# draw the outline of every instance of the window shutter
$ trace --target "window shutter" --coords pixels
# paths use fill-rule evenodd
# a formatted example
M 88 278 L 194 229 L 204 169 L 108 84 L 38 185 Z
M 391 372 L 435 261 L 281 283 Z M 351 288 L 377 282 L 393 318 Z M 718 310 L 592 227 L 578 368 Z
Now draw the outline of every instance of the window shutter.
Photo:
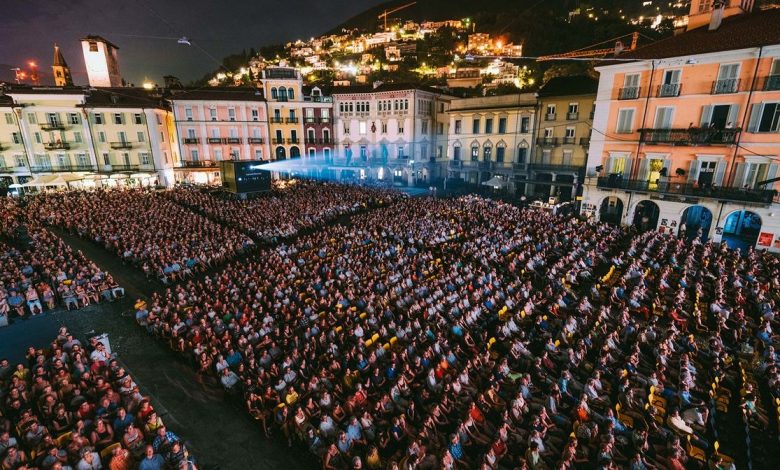
M 688 183 L 692 183 L 696 181 L 698 177 L 700 166 L 700 162 L 695 159 L 690 162 L 688 177 Z
M 732 183 L 732 187 L 739 188 L 743 186 L 743 182 L 746 168 L 746 163 L 739 163 L 736 165 L 734 177 Z
M 608 175 L 612 173 L 614 173 L 614 169 L 615 157 L 609 156 L 611 157 L 607 157 L 605 164 L 606 174 Z
M 700 127 L 708 127 L 712 116 L 712 105 L 706 105 L 702 107 L 702 113 L 700 123 Z
M 627 156 L 623 158 L 625 162 L 623 174 L 624 179 L 630 179 L 634 172 L 634 168 L 633 167 L 634 163 L 634 159 L 630 157 Z
M 777 177 L 778 171 L 778 167 L 780 167 L 780 165 L 776 164 L 770 164 L 768 167 L 767 175 L 766 176 L 766 180 L 770 180 Z M 772 189 L 776 183 L 774 182 L 771 183 L 767 184 L 764 189 Z
M 737 127 L 737 122 L 739 110 L 739 105 L 733 104 L 735 105 L 731 105 L 729 109 L 729 113 L 727 119 L 727 126 L 730 122 L 732 128 L 733 127 Z
M 725 160 L 721 160 L 717 163 L 714 181 L 714 186 L 723 186 L 723 180 L 727 164 Z
M 752 105 L 751 114 L 749 120 L 748 128 L 748 132 L 758 132 L 759 125 L 764 103 L 757 103 Z
M 649 159 L 645 158 L 640 161 L 638 176 L 637 175 L 637 180 L 642 181 L 647 181 L 649 177 Z

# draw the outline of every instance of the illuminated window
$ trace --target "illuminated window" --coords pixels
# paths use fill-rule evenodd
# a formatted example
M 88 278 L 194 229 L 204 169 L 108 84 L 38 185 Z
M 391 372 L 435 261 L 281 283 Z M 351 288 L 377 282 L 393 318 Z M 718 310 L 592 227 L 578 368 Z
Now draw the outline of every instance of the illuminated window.
M 89 51 L 92 52 L 98 52 L 98 47 L 97 42 L 91 41 L 89 43 Z

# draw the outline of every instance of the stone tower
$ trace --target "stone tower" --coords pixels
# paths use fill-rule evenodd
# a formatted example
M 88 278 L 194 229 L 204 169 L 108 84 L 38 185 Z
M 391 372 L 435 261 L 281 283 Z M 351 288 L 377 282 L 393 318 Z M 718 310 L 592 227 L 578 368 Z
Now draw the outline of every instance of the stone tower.
M 55 84 L 57 86 L 72 86 L 73 84 L 70 70 L 58 45 L 55 42 L 54 47 L 54 57 L 52 67 Z

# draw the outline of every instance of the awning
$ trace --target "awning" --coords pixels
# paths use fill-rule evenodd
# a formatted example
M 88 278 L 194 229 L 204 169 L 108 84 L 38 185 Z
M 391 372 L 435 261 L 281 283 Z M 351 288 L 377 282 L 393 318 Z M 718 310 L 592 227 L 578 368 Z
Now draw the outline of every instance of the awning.
M 37 176 L 22 186 L 26 187 L 34 187 L 47 186 L 49 182 L 56 178 L 56 175 L 40 175 L 42 176 Z
M 10 187 L 8 188 L 13 189 L 22 188 L 23 186 L 23 185 L 18 183 L 14 183 L 8 186 Z
M 482 182 L 482 185 L 493 187 L 495 189 L 499 189 L 504 188 L 507 184 L 507 182 L 503 179 L 496 176 L 495 176 L 484 182 Z
M 126 174 L 112 174 L 110 177 L 110 179 L 126 179 L 130 177 Z

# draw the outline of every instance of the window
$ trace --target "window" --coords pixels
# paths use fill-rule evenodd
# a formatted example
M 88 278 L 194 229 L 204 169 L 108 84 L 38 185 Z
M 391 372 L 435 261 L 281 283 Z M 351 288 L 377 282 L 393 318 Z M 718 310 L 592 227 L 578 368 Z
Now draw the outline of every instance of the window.
M 100 131 L 98 133 L 98 140 L 100 143 L 104 143 L 106 142 L 106 138 L 105 133 L 106 132 Z
M 427 120 L 423 120 L 421 124 L 422 125 L 421 130 L 421 131 L 423 134 L 427 134 L 428 132 L 428 122 Z
M 158 125 L 162 125 L 162 119 L 160 115 L 158 113 L 156 116 L 156 120 Z
M 78 114 L 74 113 L 70 113 L 69 116 L 69 120 L 70 124 L 77 125 L 81 122 L 80 121 Z
M 93 41 L 90 41 L 88 44 L 89 50 L 91 52 L 98 52 L 98 46 L 97 42 Z
M 478 118 L 474 118 L 472 124 L 472 134 L 479 134 L 480 128 L 480 119 Z
M 193 128 L 189 128 L 188 130 L 187 128 L 187 138 L 191 139 L 195 139 L 196 137 L 195 131 Z
M 526 147 L 518 147 L 517 162 L 519 164 L 525 164 L 527 160 L 527 156 L 528 150 Z
M 89 161 L 88 156 L 84 153 L 80 153 L 78 154 L 77 155 L 77 164 L 81 167 L 85 167 L 89 166 Z
M 529 133 L 530 123 L 530 117 L 522 117 L 521 120 L 521 125 L 520 132 L 523 133 Z
M 12 113 L 5 113 L 5 118 L 6 124 L 14 124 L 14 120 L 13 115 Z
M 255 149 L 254 154 L 254 159 L 257 160 L 262 160 L 262 149 Z
M 443 123 L 437 123 L 437 134 L 439 135 L 443 135 L 443 129 L 444 131 Z
M 111 165 L 110 157 L 109 153 L 103 153 L 102 156 L 104 165 Z
M 35 114 L 33 113 L 28 113 L 27 116 L 29 125 L 30 124 L 36 124 L 37 122 L 37 118 Z
M 74 142 L 79 143 L 83 142 L 82 141 L 82 136 L 80 132 L 78 131 L 74 131 Z
M 21 134 L 17 132 L 13 132 L 12 135 L 12 137 L 14 144 L 20 144 L 22 143 Z
M 117 133 L 118 140 L 119 142 L 126 143 L 127 141 L 126 133 L 123 131 L 121 131 Z
M 231 121 L 235 121 L 236 119 L 236 117 L 235 108 L 228 108 L 228 119 Z
M 460 119 L 454 121 L 454 134 L 460 134 L 461 132 L 461 124 L 462 124 Z
M 217 128 L 212 128 L 211 131 L 211 136 L 212 138 L 217 139 L 220 137 L 219 134 L 219 129 Z
M 554 120 L 556 115 L 556 105 L 554 104 L 548 104 L 546 110 L 546 119 L 549 120 Z
M 93 115 L 94 123 L 100 125 L 102 125 L 104 122 L 102 113 L 94 113 Z
M 295 96 L 294 90 L 293 88 L 289 88 L 288 91 L 288 97 L 290 100 L 294 100 Z
M 367 146 L 363 145 L 361 145 L 359 151 L 360 158 L 364 160 L 367 158 Z
M 134 116 L 134 123 L 138 125 L 142 124 L 143 123 L 142 119 L 142 115 L 138 113 L 135 113 Z
M 278 91 L 275 87 L 271 89 L 271 95 L 273 99 L 278 99 Z
M 387 132 L 387 123 L 383 122 L 382 124 L 381 122 L 381 132 L 382 134 L 386 134 Z
M 192 149 L 191 152 L 191 159 L 194 161 L 198 161 L 199 159 L 199 153 L 197 149 Z
M 41 144 L 42 142 L 41 134 L 39 132 L 35 132 L 34 137 L 36 143 Z
M 149 154 L 144 152 L 145 153 L 140 153 L 140 163 L 143 165 L 150 165 L 151 163 L 150 159 Z
M 397 155 L 399 159 L 401 159 L 405 158 L 404 153 L 404 147 L 402 146 L 398 146 L 397 151 Z
M 279 100 L 284 101 L 288 100 L 287 99 L 287 89 L 284 87 L 280 87 L 279 90 Z
M 633 123 L 634 111 L 633 107 L 628 109 L 620 109 L 618 115 L 618 119 L 616 133 L 629 133 L 633 132 Z
M 290 133 L 291 139 L 294 143 L 295 142 L 298 140 L 297 134 L 297 131 L 295 130 L 291 130 Z
M 121 113 L 115 113 L 114 116 L 114 124 L 116 124 L 120 125 L 124 123 L 123 116 L 123 114 Z
M 545 138 L 553 138 L 554 128 L 546 128 L 543 130 L 543 134 Z
M 398 125 L 398 133 L 404 133 L 404 124 L 403 122 L 399 122 Z
M 251 112 L 251 116 L 253 121 L 258 121 L 259 119 L 259 113 L 257 109 L 252 109 Z
M 496 150 L 496 161 L 502 163 L 504 162 L 505 154 L 505 147 L 501 146 L 498 146 Z
M 359 121 L 359 132 L 361 135 L 365 135 L 367 131 L 367 124 L 365 121 L 361 121 L 360 123 Z
M 140 142 L 145 142 L 145 133 L 141 131 L 138 131 L 137 134 L 137 141 Z
M 471 161 L 477 161 L 479 156 L 479 149 L 478 145 L 472 145 L 471 150 Z
M 507 119 L 502 117 L 503 118 L 499 118 L 498 131 L 498 133 L 502 134 L 506 133 L 506 131 Z
M 721 64 L 719 68 L 718 77 L 714 87 L 714 93 L 733 93 L 737 91 L 739 82 L 739 74 L 740 64 L 736 63 L 737 64 Z
M 568 113 L 571 114 L 575 114 L 579 112 L 579 104 L 577 103 L 569 103 L 568 108 Z
M 315 137 L 315 133 L 313 129 L 309 129 L 307 132 L 307 138 L 309 142 L 310 143 L 314 143 Z
M 673 120 L 674 107 L 657 107 L 656 112 L 654 124 L 654 128 L 659 129 L 671 129 Z
M 680 86 L 681 70 L 668 70 L 664 72 L 663 81 L 659 89 L 659 96 L 662 97 L 679 96 Z
M 329 143 L 330 139 L 330 131 L 327 129 L 323 129 L 322 132 L 325 143 Z M 384 127 L 386 133 L 386 123 Z
M 21 155 L 15 155 L 15 160 L 17 168 L 18 167 L 26 167 L 27 165 L 26 159 Z
M 230 128 L 229 131 L 229 137 L 234 139 L 237 138 L 238 138 L 238 133 L 236 128 Z
M 223 153 L 222 148 L 215 148 L 214 150 L 214 154 L 215 160 L 220 161 L 223 159 Z
M 639 85 L 640 81 L 640 74 L 627 74 L 624 78 L 623 88 L 620 89 L 618 99 L 635 99 L 639 98 L 639 94 L 640 89 Z
M 572 164 L 573 152 L 570 150 L 564 150 L 563 153 L 563 165 L 567 166 L 571 166 Z
M 209 113 L 211 122 L 212 121 L 217 121 L 218 117 L 217 116 L 217 109 L 215 108 L 209 108 Z
M 780 103 L 759 103 L 753 105 L 750 119 L 749 130 L 751 132 L 780 132 Z
M 461 157 L 461 148 L 459 145 L 453 147 L 453 158 L 455 161 L 459 161 Z
M 323 155 L 326 160 L 330 158 L 330 150 L 329 148 L 325 148 L 324 150 L 323 148 Z
M 551 150 L 549 149 L 543 149 L 542 152 L 542 164 L 550 164 L 551 162 Z
M 493 132 L 493 119 L 491 118 L 487 118 L 485 121 L 485 133 L 489 134 Z
M 187 121 L 192 121 L 193 119 L 193 115 L 192 108 L 190 107 L 185 107 L 185 117 Z

